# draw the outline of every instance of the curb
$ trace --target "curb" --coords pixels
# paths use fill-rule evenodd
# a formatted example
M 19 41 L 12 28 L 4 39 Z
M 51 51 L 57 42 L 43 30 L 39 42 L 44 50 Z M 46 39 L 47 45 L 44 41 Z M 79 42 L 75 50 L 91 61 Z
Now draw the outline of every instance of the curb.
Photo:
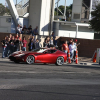
M 93 66 L 98 65 L 99 67 L 99 64 L 97 63 L 89 63 L 81 62 L 78 64 L 83 65 L 92 65 Z

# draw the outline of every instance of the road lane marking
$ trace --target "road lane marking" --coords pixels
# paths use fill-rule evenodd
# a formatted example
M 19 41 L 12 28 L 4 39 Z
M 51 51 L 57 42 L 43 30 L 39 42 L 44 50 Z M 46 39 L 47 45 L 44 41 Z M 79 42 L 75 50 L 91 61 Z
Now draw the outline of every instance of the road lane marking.
M 4 87 L 11 86 L 12 85 L 13 86 L 17 86 L 15 85 L 19 86 L 23 85 L 21 86 L 25 85 L 23 86 L 28 85 L 100 85 L 100 80 L 94 79 L 59 79 L 55 78 L 45 79 L 39 79 L 28 78 L 24 79 L 0 79 L 0 86 L 2 86 L 1 89 L 3 86 L 4 84 Z
M 59 72 L 55 71 L 57 72 L 53 71 L 49 72 L 42 72 L 30 71 L 7 71 L 1 70 L 0 73 L 28 73 L 32 74 L 39 73 L 60 73 L 64 74 L 62 73 L 69 74 L 75 74 L 79 73 L 79 74 L 83 73 L 83 74 L 87 73 L 88 74 L 92 72 L 84 72 L 86 71 L 82 72 L 63 72 L 57 71 Z

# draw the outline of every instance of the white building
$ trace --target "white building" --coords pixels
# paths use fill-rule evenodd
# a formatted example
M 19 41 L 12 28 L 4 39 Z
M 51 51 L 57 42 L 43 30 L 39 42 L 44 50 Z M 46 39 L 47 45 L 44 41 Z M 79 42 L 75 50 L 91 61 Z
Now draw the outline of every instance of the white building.
M 89 28 L 89 24 L 87 23 L 91 18 L 91 14 L 90 14 L 93 9 L 92 10 L 94 4 L 94 0 L 78 0 L 73 0 L 72 19 L 72 22 L 60 21 L 55 21 L 54 18 L 54 8 L 55 0 L 23 0 L 15 7 L 13 0 L 6 0 L 9 6 L 12 16 L 13 17 L 0 17 L 0 22 L 3 22 L 1 23 L 0 24 L 0 32 L 5 32 L 14 33 L 15 31 L 16 26 L 18 23 L 22 25 L 22 26 L 25 25 L 28 27 L 30 25 L 32 25 L 32 28 L 35 28 L 37 25 L 39 28 L 39 34 L 42 35 L 50 35 L 52 30 L 53 31 L 54 31 L 57 36 L 68 37 L 79 38 L 94 39 L 94 31 Z M 99 1 L 97 0 L 95 0 L 95 1 Z M 16 8 L 17 6 L 17 10 Z M 98 5 L 98 2 L 97 3 Z

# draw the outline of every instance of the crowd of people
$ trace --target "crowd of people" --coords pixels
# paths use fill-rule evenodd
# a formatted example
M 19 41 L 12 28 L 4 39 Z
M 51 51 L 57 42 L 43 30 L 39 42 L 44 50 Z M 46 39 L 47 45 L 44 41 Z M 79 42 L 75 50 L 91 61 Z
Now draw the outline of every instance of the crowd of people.
M 37 35 L 38 35 L 38 26 L 36 26 L 35 30 L 34 28 L 33 30 L 31 25 L 27 28 L 25 24 L 22 28 L 22 26 L 18 24 L 16 31 L 16 33 L 21 34 L 26 34 L 31 35 L 32 33 L 32 36 Z
M 70 41 L 65 40 L 67 41 L 63 41 L 61 37 L 60 44 L 60 49 L 68 55 L 68 49 L 70 52 L 70 59 L 73 61 L 75 61 L 76 52 L 78 44 L 79 46 L 80 44 L 79 42 L 77 45 L 77 39 L 73 40 L 73 39 L 68 40 Z
M 11 53 L 22 50 L 22 51 L 26 51 L 27 40 L 25 36 L 22 37 L 22 40 L 19 34 L 17 33 L 14 37 L 11 33 L 9 36 L 5 36 L 3 40 L 1 41 L 2 45 L 2 50 L 3 48 L 2 54 L 2 58 L 8 57 Z M 35 39 L 35 36 L 30 35 L 28 38 L 29 40 L 28 46 L 28 50 L 30 51 L 34 49 L 37 49 L 41 47 L 41 45 L 39 41 L 39 39 Z
M 22 41 L 18 34 L 15 35 L 17 36 L 12 36 L 12 34 L 8 35 L 10 36 L 5 36 L 3 40 L 1 41 L 3 50 L 2 53 L 2 58 L 8 57 L 10 54 L 16 51 L 19 51 L 20 49 L 20 45 L 22 44 L 21 40 Z
M 28 29 L 27 29 L 25 25 L 24 26 L 22 30 L 21 29 L 20 25 L 18 25 L 17 29 L 17 33 L 14 37 L 11 33 L 9 36 L 5 36 L 3 40 L 1 41 L 3 50 L 2 53 L 2 58 L 8 57 L 10 54 L 16 51 L 23 50 L 21 51 L 26 51 L 26 47 L 27 43 L 29 44 L 28 45 L 28 50 L 31 51 L 34 49 L 37 49 L 42 47 L 42 45 L 39 40 L 40 39 L 36 39 L 36 37 L 38 34 L 38 27 L 36 27 L 33 31 L 31 27 L 33 26 L 30 25 Z M 58 40 L 53 31 L 51 35 L 52 36 L 48 36 L 44 39 L 43 46 L 43 47 L 47 48 L 51 48 L 55 47 L 60 50 L 66 53 L 67 54 L 68 54 L 68 50 L 70 50 L 70 56 L 71 60 L 75 59 L 75 58 L 77 47 L 77 46 L 81 43 L 77 44 L 77 39 L 73 40 L 73 39 L 68 40 L 70 41 L 65 40 L 67 41 L 62 40 L 64 39 L 62 38 L 61 37 L 59 41 L 56 40 Z M 25 36 L 21 37 L 23 35 L 20 35 L 24 33 L 22 32 L 26 33 L 24 32 L 28 32 L 29 36 L 28 38 L 29 42 L 29 43 L 27 42 L 26 36 L 25 38 Z

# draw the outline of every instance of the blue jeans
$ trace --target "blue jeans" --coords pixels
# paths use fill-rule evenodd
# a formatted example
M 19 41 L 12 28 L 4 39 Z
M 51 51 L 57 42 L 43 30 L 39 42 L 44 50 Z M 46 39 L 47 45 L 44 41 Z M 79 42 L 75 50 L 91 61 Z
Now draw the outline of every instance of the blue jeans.
M 2 47 L 2 58 L 5 58 L 6 54 L 6 47 Z
M 8 57 L 10 54 L 10 46 L 9 44 L 6 48 L 6 56 Z
M 26 47 L 24 47 L 23 46 L 22 51 L 26 51 Z
M 67 50 L 65 50 L 64 51 L 67 55 Z
M 70 59 L 73 59 L 74 53 L 75 52 L 70 52 Z

